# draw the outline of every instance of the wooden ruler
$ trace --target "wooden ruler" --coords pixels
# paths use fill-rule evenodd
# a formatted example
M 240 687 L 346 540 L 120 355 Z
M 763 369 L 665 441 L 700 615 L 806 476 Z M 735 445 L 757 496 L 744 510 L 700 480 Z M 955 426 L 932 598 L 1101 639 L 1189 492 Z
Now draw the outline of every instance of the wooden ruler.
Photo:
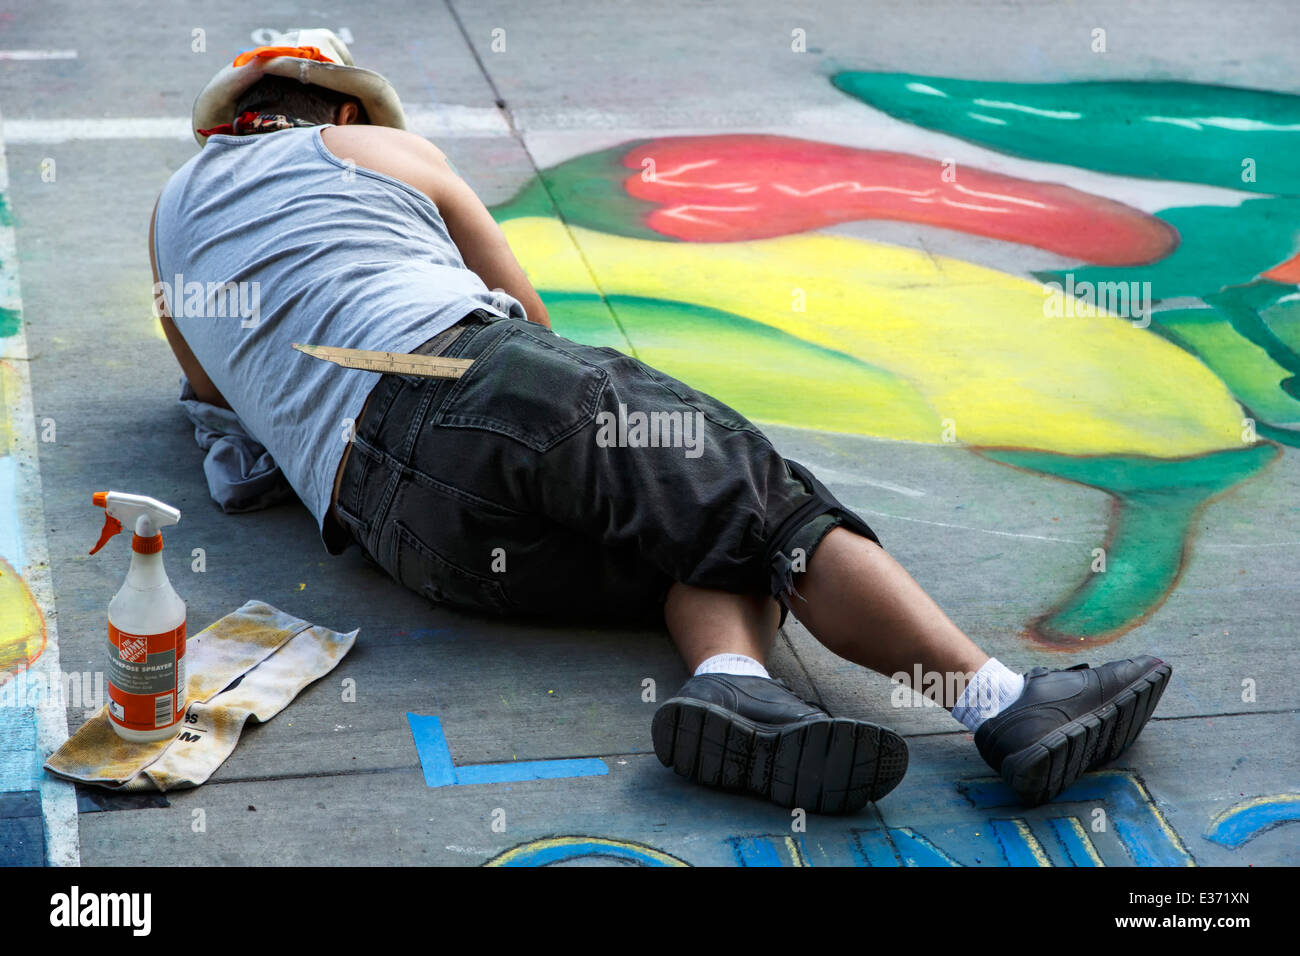
M 456 379 L 462 376 L 473 360 L 414 354 L 407 354 L 293 343 L 293 348 L 312 357 L 346 367 L 388 374 Z

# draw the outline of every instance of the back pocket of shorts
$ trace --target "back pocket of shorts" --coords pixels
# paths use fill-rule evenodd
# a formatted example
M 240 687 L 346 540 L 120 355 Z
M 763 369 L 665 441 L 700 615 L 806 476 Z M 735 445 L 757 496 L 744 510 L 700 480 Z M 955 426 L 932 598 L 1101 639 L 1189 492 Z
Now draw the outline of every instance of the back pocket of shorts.
M 393 574 L 401 584 L 436 603 L 498 614 L 508 611 L 507 598 L 501 582 L 459 566 L 427 544 L 399 520 L 394 523 L 394 550 Z
M 542 333 L 533 334 L 511 326 L 475 360 L 449 393 L 433 420 L 439 426 L 491 431 L 510 438 L 541 453 L 593 422 L 597 404 L 609 378 L 606 370 L 586 361 L 561 343 L 550 344 Z

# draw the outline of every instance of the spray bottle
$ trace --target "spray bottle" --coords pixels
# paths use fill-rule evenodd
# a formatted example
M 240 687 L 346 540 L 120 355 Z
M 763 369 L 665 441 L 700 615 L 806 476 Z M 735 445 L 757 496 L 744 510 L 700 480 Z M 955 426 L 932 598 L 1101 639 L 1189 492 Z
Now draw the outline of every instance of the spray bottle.
M 93 503 L 106 510 L 106 520 L 99 541 L 89 554 L 94 554 L 113 536 L 122 531 L 124 521 L 133 528 L 131 565 L 125 582 L 108 607 L 108 674 L 110 723 L 119 736 L 133 743 L 171 739 L 179 731 L 186 700 L 185 642 L 186 638 L 186 605 L 172 587 L 163 568 L 161 528 L 178 523 L 180 511 L 150 497 L 112 491 L 93 493 Z

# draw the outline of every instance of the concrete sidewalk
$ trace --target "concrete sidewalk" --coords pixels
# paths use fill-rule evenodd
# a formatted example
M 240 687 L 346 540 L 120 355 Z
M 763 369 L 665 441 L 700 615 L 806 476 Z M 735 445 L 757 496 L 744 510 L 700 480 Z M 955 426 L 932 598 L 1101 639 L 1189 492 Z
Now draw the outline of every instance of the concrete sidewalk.
M 1296 862 L 1300 793 L 1296 629 L 1300 567 L 1299 318 L 1295 187 L 1264 150 L 1232 132 L 1273 126 L 1296 145 L 1294 55 L 1300 13 L 1288 3 L 1092 4 L 1092 11 L 1009 2 L 903 4 L 866 12 L 859 3 L 708 5 L 375 3 L 353 22 L 241 2 L 177 15 L 130 3 L 113 12 L 64 2 L 2 16 L 0 100 L 8 173 L 0 231 L 4 420 L 0 439 L 0 661 L 41 673 L 101 671 L 105 610 L 127 567 L 123 548 L 88 556 L 102 520 L 89 495 L 108 488 L 156 496 L 184 513 L 167 537 L 168 573 L 188 604 L 191 635 L 252 598 L 359 638 L 348 658 L 271 722 L 246 729 L 238 749 L 204 787 L 162 796 L 77 792 L 40 771 L 45 754 L 89 715 L 69 707 L 65 722 L 20 706 L 0 707 L 0 863 L 239 864 L 1146 865 L 1274 865 Z M 187 121 L 193 96 L 232 54 L 298 25 L 347 30 L 355 60 L 390 77 L 420 132 L 437 142 L 497 216 L 563 336 L 624 349 L 734 404 L 874 525 L 886 546 L 979 644 L 1017 670 L 1153 653 L 1173 663 L 1174 678 L 1152 722 L 1131 751 L 1048 806 L 1025 812 L 977 756 L 969 735 L 942 709 L 904 705 L 888 680 L 833 657 L 791 617 L 768 668 L 834 713 L 882 722 L 908 735 L 912 769 L 897 791 L 853 818 L 809 818 L 801 831 L 785 809 L 692 786 L 659 765 L 648 736 L 653 711 L 688 676 L 664 632 L 498 624 L 435 607 L 369 567 L 355 550 L 331 559 L 300 504 L 230 517 L 210 501 L 192 431 L 176 402 L 178 369 L 151 310 L 147 215 L 166 178 L 195 152 Z M 1099 282 L 1149 282 L 1158 305 L 1148 329 L 1114 316 L 1050 318 L 1041 283 L 1069 272 Z M 1187 125 L 1223 84 L 1288 95 L 1241 101 L 1233 122 Z M 916 179 L 949 164 L 967 194 L 920 208 Z M 1010 84 L 1110 81 L 1059 96 Z M 1135 128 L 1107 126 L 1123 95 Z M 1123 80 L 1165 80 L 1183 85 L 1132 91 Z M 1149 176 L 1169 149 L 1186 162 Z M 1258 160 L 1258 179 L 1237 176 L 1247 158 Z

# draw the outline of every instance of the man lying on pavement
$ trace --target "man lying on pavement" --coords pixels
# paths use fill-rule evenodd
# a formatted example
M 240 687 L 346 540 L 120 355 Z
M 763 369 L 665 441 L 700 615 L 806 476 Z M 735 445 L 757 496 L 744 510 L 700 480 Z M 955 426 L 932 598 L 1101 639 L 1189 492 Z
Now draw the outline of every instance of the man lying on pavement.
M 899 734 L 863 720 L 833 717 L 770 677 L 763 664 L 789 611 L 833 653 L 884 674 L 937 673 L 924 690 L 971 730 L 980 755 L 1031 805 L 1054 799 L 1085 771 L 1118 756 L 1141 733 L 1171 676 L 1170 665 L 1151 657 L 1017 674 L 980 650 L 881 546 L 874 531 L 799 463 L 783 458 L 759 429 L 732 408 L 622 353 L 569 341 L 551 331 L 547 311 L 489 212 L 435 145 L 407 131 L 397 95 L 380 75 L 354 67 L 346 47 L 330 31 L 302 31 L 291 46 L 249 50 L 218 74 L 196 101 L 193 121 L 201 151 L 170 178 L 156 205 L 149 242 L 164 329 L 200 405 L 229 412 L 264 449 L 318 522 L 326 549 L 337 555 L 353 543 L 402 584 L 440 603 L 497 615 L 663 621 L 693 676 L 654 716 L 651 733 L 659 760 L 698 783 L 757 793 L 781 805 L 828 813 L 854 811 L 892 791 L 907 770 L 907 747 Z M 457 380 L 351 371 L 305 356 L 292 343 L 470 359 L 472 363 Z M 216 314 L 183 292 L 193 281 L 218 290 L 256 289 L 257 315 Z M 640 441 L 628 423 L 638 414 L 672 440 Z M 492 563 L 503 551 L 508 571 L 496 574 Z

